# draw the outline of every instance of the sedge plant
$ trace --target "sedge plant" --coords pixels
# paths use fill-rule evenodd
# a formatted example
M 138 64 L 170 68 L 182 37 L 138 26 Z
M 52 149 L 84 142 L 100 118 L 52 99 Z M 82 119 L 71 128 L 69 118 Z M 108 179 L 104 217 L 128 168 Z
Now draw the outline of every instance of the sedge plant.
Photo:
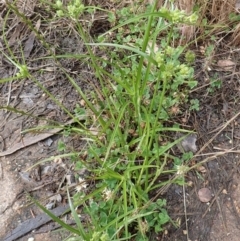
M 164 225 L 171 221 L 166 210 L 166 200 L 161 197 L 157 190 L 172 183 L 183 183 L 183 174 L 178 176 L 179 167 L 186 165 L 185 171 L 187 171 L 187 161 L 191 158 L 190 154 L 182 158 L 175 158 L 170 151 L 182 138 L 173 140 L 174 133 L 181 132 L 190 133 L 172 121 L 179 112 L 181 104 L 189 104 L 188 99 L 189 90 L 196 86 L 196 82 L 193 78 L 194 71 L 191 65 L 194 61 L 194 54 L 190 51 L 186 51 L 186 46 L 176 46 L 178 35 L 176 30 L 177 24 L 195 24 L 198 17 L 194 14 L 188 15 L 172 6 L 171 10 L 164 7 L 157 10 L 157 1 L 147 7 L 140 7 L 136 2 L 136 9 L 132 6 L 117 11 L 117 19 L 109 12 L 109 21 L 118 21 L 110 31 L 96 38 L 92 41 L 79 20 L 81 15 L 94 13 L 94 7 L 84 6 L 80 0 L 75 0 L 65 5 L 59 0 L 49 6 L 55 13 L 55 17 L 59 19 L 68 19 L 86 46 L 87 53 L 79 55 L 70 54 L 49 56 L 56 60 L 63 58 L 74 58 L 89 64 L 99 82 L 99 87 L 97 91 L 92 90 L 88 95 L 82 91 L 72 76 L 60 67 L 62 72 L 77 91 L 86 104 L 82 107 L 76 106 L 74 114 L 64 111 L 80 124 L 80 127 L 71 127 L 71 131 L 78 133 L 86 142 L 84 159 L 74 151 L 71 158 L 75 163 L 76 170 L 86 168 L 90 173 L 88 177 L 84 178 L 79 177 L 80 183 L 72 195 L 67 193 L 73 218 L 76 222 L 76 227 L 69 226 L 53 215 L 37 202 L 35 203 L 72 234 L 67 240 L 105 241 L 110 240 L 149 240 L 149 235 L 153 232 L 157 233 L 164 230 Z M 105 53 L 108 57 L 98 56 L 93 51 L 97 48 Z M 85 115 L 85 122 L 79 122 L 78 117 Z M 164 177 L 175 174 L 177 175 L 169 181 Z M 94 186 L 87 190 L 89 181 L 94 182 Z M 81 216 L 77 214 L 76 209 L 81 209 Z M 197 105 L 194 101 L 192 109 Z M 83 222 L 82 216 L 87 217 Z M 64 145 L 61 143 L 62 151 Z

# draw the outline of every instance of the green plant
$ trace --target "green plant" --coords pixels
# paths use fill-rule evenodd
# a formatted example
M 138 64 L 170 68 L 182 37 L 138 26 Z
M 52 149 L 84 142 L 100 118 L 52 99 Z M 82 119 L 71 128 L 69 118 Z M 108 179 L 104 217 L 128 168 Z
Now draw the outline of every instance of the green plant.
M 198 84 L 193 78 L 194 71 L 191 65 L 195 57 L 192 52 L 186 51 L 186 47 L 175 46 L 176 35 L 176 23 L 193 24 L 198 20 L 195 14 L 188 15 L 172 6 L 172 11 L 165 8 L 155 11 L 157 2 L 145 8 L 134 8 L 126 7 L 117 12 L 118 25 L 110 31 L 116 35 L 113 39 L 110 34 L 106 33 L 100 36 L 97 43 L 88 43 L 90 38 L 85 32 L 77 18 L 93 8 L 84 6 L 80 1 L 72 1 L 67 7 L 59 0 L 52 6 L 58 18 L 68 19 L 85 44 L 88 53 L 80 55 L 54 55 L 54 59 L 63 58 L 75 58 L 79 60 L 88 62 L 99 82 L 101 94 L 93 91 L 87 95 L 83 92 L 74 79 L 64 68 L 60 69 L 84 101 L 85 107 L 76 106 L 72 114 L 46 90 L 39 81 L 35 81 L 79 126 L 66 128 L 64 134 L 68 135 L 74 131 L 81 134 L 82 138 L 87 141 L 86 155 L 76 161 L 76 153 L 71 154 L 75 161 L 77 170 L 84 166 L 91 174 L 85 178 L 79 178 L 80 182 L 76 188 L 76 192 L 71 198 L 68 192 L 68 198 L 72 215 L 78 227 L 72 228 L 62 222 L 39 204 L 36 204 L 74 235 L 67 240 L 131 240 L 147 240 L 149 232 L 159 232 L 163 230 L 165 225 L 170 219 L 166 210 L 166 200 L 156 196 L 152 196 L 151 192 L 171 183 L 183 183 L 183 174 L 189 169 L 185 162 L 187 158 L 183 156 L 182 163 L 173 168 L 167 167 L 167 162 L 176 160 L 170 155 L 170 151 L 183 137 L 176 140 L 171 140 L 172 133 L 181 132 L 189 133 L 189 131 L 180 128 L 170 122 L 180 111 L 180 106 L 188 102 L 189 90 Z M 106 52 L 108 59 L 94 55 L 92 46 Z M 84 224 L 81 220 L 76 211 L 77 206 L 87 217 Z M 88 179 L 95 183 L 90 191 L 86 191 Z M 67 151 L 64 143 L 59 142 L 58 151 Z M 162 180 L 163 175 L 177 175 L 171 180 Z M 197 109 L 198 105 L 197 100 L 191 101 L 192 109 Z M 27 72 L 22 70 L 21 74 Z
M 69 17 L 74 19 L 78 19 L 80 16 L 84 11 L 84 5 L 83 5 L 81 0 L 74 0 L 69 3 L 68 4 L 66 7 L 64 6 L 62 1 L 61 0 L 57 0 L 55 4 L 55 8 L 57 9 L 56 13 L 58 17 Z
M 191 102 L 190 103 L 191 105 L 189 109 L 191 110 L 195 110 L 198 111 L 199 109 L 199 100 L 197 99 L 193 99 L 189 101 Z
M 110 52 L 108 60 L 92 58 L 94 68 L 99 77 L 104 100 L 98 105 L 98 110 L 105 121 L 102 125 L 103 144 L 93 142 L 89 144 L 87 160 L 98 164 L 90 170 L 98 181 L 96 187 L 103 190 L 78 202 L 78 198 L 74 198 L 76 206 L 83 205 L 84 213 L 88 213 L 95 231 L 93 234 L 99 237 L 105 232 L 109 240 L 128 240 L 133 237 L 137 240 L 146 240 L 148 232 L 152 230 L 158 232 L 162 230 L 164 224 L 168 222 L 169 218 L 165 209 L 166 202 L 161 199 L 151 201 L 150 192 L 159 187 L 155 182 L 160 179 L 162 174 L 174 172 L 174 170 L 169 170 L 165 167 L 167 159 L 171 158 L 167 153 L 179 140 L 172 142 L 168 140 L 163 144 L 159 140 L 159 136 L 170 131 L 185 131 L 175 127 L 164 127 L 164 122 L 172 118 L 171 108 L 179 106 L 188 101 L 188 91 L 198 84 L 193 79 L 193 69 L 190 65 L 194 60 L 195 56 L 190 51 L 186 53 L 186 62 L 182 63 L 181 58 L 184 54 L 184 48 L 171 46 L 174 24 L 180 21 L 187 22 L 195 17 L 187 17 L 181 12 L 161 9 L 156 14 L 153 7 L 144 13 L 132 18 L 133 9 L 123 8 L 118 15 L 124 19 L 119 19 L 120 24 L 110 31 L 116 31 L 116 37 L 113 43 L 103 43 L 108 40 L 108 36 L 104 35 L 99 38 L 100 43 L 92 44 L 107 52 L 107 47 L 117 49 Z M 157 40 L 161 31 L 169 29 L 169 34 L 157 45 Z M 181 176 L 188 166 L 181 165 L 176 170 L 177 173 L 181 168 Z M 142 23 L 147 17 L 148 21 L 148 26 L 135 23 Z M 176 178 L 173 182 L 182 183 L 182 178 Z M 104 71 L 106 66 L 110 66 L 111 72 Z M 169 23 L 164 22 L 163 18 L 167 19 Z M 194 109 L 198 108 L 195 101 Z M 99 68 L 98 62 L 103 68 Z
M 218 89 L 220 89 L 222 86 L 222 82 L 219 78 L 217 74 L 215 74 L 214 77 L 210 78 L 209 88 L 208 86 L 207 91 L 208 93 L 212 93 Z

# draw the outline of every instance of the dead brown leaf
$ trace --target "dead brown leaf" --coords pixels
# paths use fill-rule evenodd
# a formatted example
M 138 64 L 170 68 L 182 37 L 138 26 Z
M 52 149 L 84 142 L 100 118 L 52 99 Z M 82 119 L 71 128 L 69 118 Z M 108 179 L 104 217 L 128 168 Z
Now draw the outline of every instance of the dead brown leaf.
M 211 200 L 212 196 L 212 195 L 211 191 L 207 188 L 201 188 L 198 192 L 198 196 L 200 201 L 206 203 L 204 202 L 209 202 Z
M 35 136 L 25 137 L 23 137 L 21 141 L 13 145 L 12 147 L 5 151 L 1 152 L 0 153 L 0 157 L 6 156 L 11 154 L 26 147 L 34 144 L 45 139 L 49 138 L 49 137 L 54 135 L 63 130 L 64 127 L 58 127 L 60 128 L 55 128 L 51 130 L 47 131 L 49 132 L 39 134 Z M 70 121 L 65 124 L 65 125 L 68 124 L 68 125 L 74 123 L 74 120 L 70 120 Z
M 28 39 L 25 44 L 24 51 L 24 56 L 25 58 L 29 57 L 30 54 L 33 48 L 35 39 L 36 36 L 34 31 L 32 31 L 31 34 L 30 34 Z M 41 24 L 41 21 L 40 18 L 37 22 L 35 27 L 37 31 L 38 31 Z
M 217 64 L 219 68 L 220 67 L 223 71 L 229 71 L 233 70 L 233 69 L 235 65 L 236 64 L 232 61 L 228 59 L 223 59 L 225 60 L 218 60 Z
M 18 40 L 20 37 L 20 35 L 23 31 L 25 27 L 25 24 L 20 22 L 21 23 L 16 24 L 16 25 L 15 29 L 8 42 L 9 44 L 9 46 L 13 46 Z

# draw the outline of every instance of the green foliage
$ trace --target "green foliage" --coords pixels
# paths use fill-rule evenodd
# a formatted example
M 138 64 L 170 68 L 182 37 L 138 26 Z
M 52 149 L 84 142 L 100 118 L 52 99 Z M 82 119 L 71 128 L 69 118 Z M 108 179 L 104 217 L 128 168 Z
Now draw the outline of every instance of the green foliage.
M 206 54 L 205 52 L 206 57 L 211 57 L 214 51 L 214 47 L 215 49 L 214 45 L 209 45 L 206 49 Z
M 150 215 L 146 216 L 146 223 L 147 223 L 149 228 L 154 228 L 154 231 L 157 233 L 163 230 L 163 225 L 167 223 L 170 219 L 165 208 L 164 208 L 166 205 L 166 201 L 161 199 L 159 199 L 155 201 L 157 202 L 152 203 L 147 207 L 146 211 L 153 213 Z
M 219 78 L 217 74 L 216 74 L 211 78 L 210 79 L 210 83 L 208 88 L 207 89 L 208 93 L 212 93 L 216 91 L 216 90 L 221 88 L 222 86 L 222 82 Z
M 190 105 L 191 103 L 190 110 L 194 110 L 198 111 L 199 109 L 199 100 L 197 99 L 194 99 L 190 100 Z
M 193 64 L 195 60 L 195 53 L 192 51 L 188 50 L 185 55 L 185 61 L 189 64 Z
M 61 0 L 57 0 L 55 4 L 56 12 L 57 16 L 60 17 L 69 17 L 74 19 L 78 19 L 82 14 L 83 13 L 85 8 L 81 1 L 82 0 L 73 0 L 69 3 L 67 3 L 67 6 L 64 6 L 62 1 Z
M 151 196 L 151 192 L 163 185 L 171 183 L 184 184 L 184 175 L 188 169 L 187 161 L 191 158 L 191 154 L 184 154 L 182 158 L 174 158 L 168 153 L 180 140 L 172 140 L 168 137 L 170 132 L 188 132 L 174 125 L 174 115 L 173 108 L 180 110 L 181 105 L 190 103 L 190 110 L 196 110 L 200 107 L 198 100 L 189 100 L 189 91 L 198 84 L 194 79 L 194 71 L 192 65 L 196 56 L 190 51 L 185 51 L 187 47 L 173 46 L 178 34 L 175 30 L 179 23 L 194 24 L 197 20 L 196 14 L 189 15 L 173 7 L 171 11 L 163 7 L 157 11 L 154 5 L 158 2 L 145 8 L 137 6 L 125 7 L 116 11 L 116 15 L 109 13 L 109 19 L 113 22 L 117 21 L 117 25 L 111 30 L 111 34 L 106 33 L 94 40 L 100 42 L 87 44 L 88 37 L 79 21 L 79 17 L 86 12 L 92 13 L 92 8 L 84 6 L 80 0 L 74 0 L 66 4 L 57 0 L 53 7 L 58 18 L 70 19 L 76 32 L 85 43 L 88 54 L 81 56 L 93 70 L 99 82 L 100 88 L 86 96 L 70 75 L 62 70 L 66 77 L 83 99 L 85 104 L 84 108 L 76 105 L 74 113 L 70 113 L 56 101 L 64 110 L 79 126 L 69 126 L 64 128 L 64 135 L 69 136 L 73 131 L 80 133 L 81 137 L 86 143 L 85 149 L 78 155 L 73 152 L 72 157 L 76 170 L 88 169 L 90 176 L 82 178 L 78 176 L 79 182 L 72 197 L 68 196 L 71 212 L 77 224 L 77 228 L 72 228 L 55 219 L 74 234 L 69 240 L 103 241 L 114 240 L 146 240 L 150 232 L 163 232 L 165 224 L 170 220 L 166 210 L 166 200 Z M 105 53 L 107 57 L 97 57 L 93 54 L 92 45 Z M 162 183 L 162 174 L 174 174 L 178 177 Z M 30 74 L 24 65 L 19 68 L 19 78 Z M 87 215 L 86 222 L 82 222 L 76 211 L 77 206 L 81 208 L 81 214 Z M 62 142 L 58 142 L 58 150 L 66 153 L 66 145 Z M 94 184 L 92 188 L 86 191 L 90 179 Z M 170 170 L 166 164 L 172 161 L 175 166 Z M 72 55 L 71 57 L 80 58 Z
M 117 10 L 116 17 L 109 13 L 109 19 L 113 22 L 118 21 L 118 25 L 114 29 L 114 38 L 109 35 L 103 35 L 98 38 L 99 43 L 93 44 L 109 55 L 107 60 L 98 61 L 92 54 L 89 47 L 89 55 L 92 61 L 92 65 L 100 81 L 102 96 L 105 98 L 98 102 L 97 110 L 93 112 L 93 117 L 101 116 L 103 121 L 98 125 L 100 141 L 94 141 L 88 144 L 86 162 L 95 164 L 89 169 L 96 179 L 96 190 L 86 196 L 83 185 L 76 188 L 77 192 L 73 197 L 74 206 L 83 205 L 83 213 L 88 214 L 92 224 L 85 227 L 90 236 L 89 240 L 128 240 L 133 236 L 138 240 L 147 240 L 148 232 L 160 232 L 164 230 L 164 226 L 170 219 L 165 208 L 167 202 L 163 199 L 151 200 L 149 196 L 150 191 L 156 188 L 155 182 L 160 178 L 168 158 L 168 152 L 178 141 L 173 142 L 167 141 L 162 145 L 158 142 L 166 120 L 171 120 L 173 114 L 170 110 L 188 102 L 188 96 L 189 90 L 196 86 L 197 82 L 193 79 L 194 71 L 192 65 L 195 59 L 194 53 L 190 51 L 185 52 L 185 48 L 180 46 L 174 47 L 170 41 L 176 37 L 174 30 L 177 22 L 193 24 L 197 19 L 195 14 L 188 16 L 183 12 L 176 9 L 171 11 L 163 8 L 156 13 L 152 5 L 144 9 L 138 9 L 127 7 Z M 184 165 L 190 158 L 192 154 L 186 154 L 180 159 L 175 159 L 175 169 L 170 171 L 181 175 L 172 182 L 183 185 L 184 181 L 181 176 L 187 171 L 188 167 Z M 86 114 L 86 110 L 77 105 L 74 111 L 77 118 Z M 85 125 L 97 126 L 93 118 L 89 116 L 86 120 Z M 195 110 L 200 107 L 197 100 L 191 100 L 191 109 Z M 158 38 L 163 31 L 168 34 L 159 42 Z M 77 170 L 82 167 L 82 162 L 78 161 L 76 165 Z M 183 131 L 178 127 L 173 126 L 172 131 Z M 98 98 L 93 92 L 93 100 Z M 80 181 L 84 184 L 84 179 Z M 110 39 L 111 43 L 107 43 Z
M 229 20 L 233 22 L 237 22 L 238 23 L 240 19 L 240 18 L 239 14 L 234 13 L 230 13 L 229 18 Z
M 86 110 L 85 109 L 80 107 L 79 104 L 76 104 L 76 106 L 74 110 L 75 116 L 76 118 L 81 119 L 82 119 L 82 117 L 86 116 Z
M 66 150 L 66 146 L 64 142 L 62 141 L 58 141 L 58 151 L 61 152 Z

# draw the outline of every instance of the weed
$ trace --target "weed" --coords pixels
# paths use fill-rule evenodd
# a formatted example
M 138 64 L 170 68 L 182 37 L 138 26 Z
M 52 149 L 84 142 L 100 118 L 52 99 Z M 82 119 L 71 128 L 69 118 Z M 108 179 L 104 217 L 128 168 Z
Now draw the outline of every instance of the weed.
M 191 110 L 195 110 L 198 111 L 199 109 L 199 100 L 197 99 L 193 99 L 189 101 L 191 102 L 190 103 L 191 105 L 189 109 Z
M 188 170 L 187 161 L 190 155 L 177 159 L 170 155 L 170 151 L 182 138 L 172 141 L 173 132 L 189 132 L 169 123 L 180 110 L 180 106 L 188 102 L 189 90 L 196 86 L 197 82 L 193 78 L 194 71 L 191 65 L 195 57 L 193 53 L 180 46 L 175 47 L 176 33 L 176 23 L 195 24 L 197 20 L 196 14 L 188 15 L 172 6 L 172 10 L 162 8 L 156 11 L 157 2 L 145 8 L 126 7 L 117 11 L 115 20 L 110 13 L 110 19 L 118 21 L 118 25 L 108 32 L 96 39 L 97 43 L 88 43 L 89 37 L 78 20 L 79 16 L 89 11 L 93 7 L 85 7 L 80 0 L 73 1 L 66 6 L 58 0 L 52 7 L 58 17 L 68 19 L 73 23 L 75 30 L 85 43 L 88 53 L 82 56 L 70 55 L 79 59 L 86 58 L 99 81 L 101 93 L 91 92 L 91 101 L 67 72 L 62 69 L 63 73 L 79 94 L 86 104 L 83 108 L 77 104 L 73 114 L 63 107 L 64 111 L 77 121 L 80 127 L 70 127 L 64 131 L 67 136 L 73 131 L 80 133 L 87 142 L 86 155 L 76 161 L 76 153 L 73 154 L 77 169 L 86 168 L 90 173 L 89 177 L 81 178 L 75 194 L 71 197 L 68 192 L 68 197 L 72 214 L 76 222 L 77 228 L 66 225 L 39 204 L 36 204 L 74 235 L 67 240 L 132 240 L 148 240 L 149 232 L 159 232 L 164 230 L 164 226 L 170 219 L 166 210 L 166 199 L 151 194 L 159 188 L 170 183 L 183 184 L 183 175 Z M 93 52 L 92 46 L 104 51 L 108 57 L 97 57 Z M 163 174 L 173 174 L 177 176 L 171 180 L 162 180 Z M 82 222 L 76 211 L 77 207 L 81 209 L 81 213 L 88 217 Z M 198 100 L 190 101 L 193 111 L 199 108 Z M 86 192 L 88 179 L 96 184 L 90 190 Z M 66 151 L 65 143 L 59 142 L 58 151 Z M 27 72 L 23 68 L 19 70 L 21 76 Z M 178 164 L 168 166 L 167 163 L 174 162 Z M 54 58 L 64 58 L 64 56 L 54 56 Z M 79 121 L 84 117 L 84 124 Z
M 209 85 L 210 84 L 208 88 L 207 87 L 207 92 L 210 93 L 212 93 L 216 91 L 216 90 L 221 88 L 222 86 L 222 82 L 219 78 L 217 74 L 215 74 L 211 79 L 210 77 L 210 81 Z
M 159 142 L 159 138 L 164 130 L 164 122 L 172 118 L 171 108 L 180 106 L 188 100 L 188 91 L 198 84 L 193 79 L 193 69 L 190 65 L 195 57 L 193 53 L 187 52 L 185 56 L 186 62 L 182 63 L 181 58 L 184 52 L 184 48 L 171 46 L 174 24 L 181 22 L 195 22 L 195 16 L 186 17 L 184 13 L 177 10 L 169 11 L 161 8 L 156 15 L 154 8 L 148 7 L 144 14 L 138 13 L 137 17 L 132 17 L 133 8 L 124 8 L 116 13 L 120 24 L 114 28 L 115 37 L 111 44 L 105 42 L 110 39 L 106 34 L 99 37 L 100 43 L 93 44 L 108 53 L 107 47 L 116 49 L 110 52 L 107 60 L 102 60 L 100 69 L 96 63 L 96 58 L 92 59 L 95 72 L 102 76 L 107 76 L 108 82 L 100 80 L 104 100 L 98 109 L 105 121 L 100 130 L 104 136 L 102 144 L 94 142 L 89 145 L 87 162 L 96 164 L 91 170 L 97 181 L 96 187 L 97 193 L 88 195 L 78 200 L 79 195 L 84 195 L 84 193 L 74 195 L 74 204 L 78 206 L 83 205 L 83 213 L 87 213 L 91 219 L 92 227 L 88 226 L 88 233 L 92 233 L 91 240 L 99 239 L 110 240 L 128 240 L 134 237 L 138 240 L 147 240 L 148 233 L 152 231 L 157 232 L 162 231 L 164 226 L 170 219 L 165 209 L 166 203 L 165 199 L 156 198 L 152 202 L 150 192 L 160 186 L 155 184 L 156 180 L 161 180 L 161 174 L 167 171 L 166 166 L 166 161 L 169 157 L 167 153 L 177 142 L 168 142 L 164 143 Z M 181 176 L 188 169 L 183 160 L 176 170 L 178 174 L 181 166 Z M 158 37 L 164 29 L 170 33 L 157 44 Z M 192 105 L 192 109 L 198 109 L 197 100 Z M 179 128 L 169 127 L 173 131 L 183 131 Z M 112 72 L 107 73 L 104 69 L 107 65 Z M 175 183 L 182 183 L 182 179 L 175 179 Z M 164 22 L 163 18 L 167 19 L 169 23 Z M 148 24 L 144 24 L 148 18 Z

